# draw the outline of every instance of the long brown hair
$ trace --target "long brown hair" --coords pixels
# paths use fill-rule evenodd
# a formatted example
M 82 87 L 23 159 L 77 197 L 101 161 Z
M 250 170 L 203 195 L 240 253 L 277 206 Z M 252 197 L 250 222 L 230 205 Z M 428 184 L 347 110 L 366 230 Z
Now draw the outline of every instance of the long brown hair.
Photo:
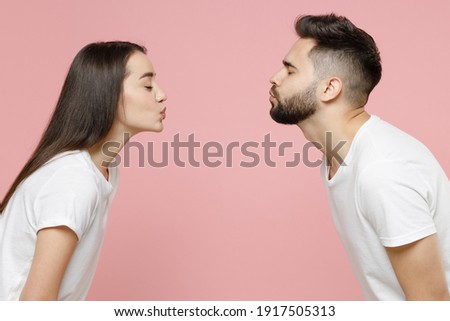
M 132 42 L 103 42 L 88 44 L 76 55 L 70 67 L 55 109 L 47 127 L 38 145 L 30 158 L 14 181 L 0 205 L 0 215 L 3 211 L 19 184 L 54 156 L 65 151 L 90 148 L 103 139 L 112 127 L 121 93 L 123 81 L 126 76 L 126 64 L 131 54 L 138 51 L 146 54 L 146 48 L 133 43 Z

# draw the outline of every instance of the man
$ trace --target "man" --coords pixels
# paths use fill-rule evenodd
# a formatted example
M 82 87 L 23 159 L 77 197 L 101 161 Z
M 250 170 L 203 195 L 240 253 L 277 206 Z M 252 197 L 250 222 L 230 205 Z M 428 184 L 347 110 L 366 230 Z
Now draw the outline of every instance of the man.
M 298 125 L 308 140 L 314 143 L 324 154 L 324 162 L 321 169 L 334 222 L 367 300 L 448 300 L 450 280 L 450 185 L 444 172 L 429 150 L 417 140 L 374 115 L 369 115 L 364 109 L 370 93 L 380 80 L 382 67 L 378 50 L 372 37 L 345 18 L 331 14 L 319 16 L 304 16 L 297 20 L 295 28 L 299 37 L 283 61 L 283 67 L 271 79 L 271 116 L 276 122 Z M 330 133 L 333 141 L 341 143 L 338 148 L 330 143 Z

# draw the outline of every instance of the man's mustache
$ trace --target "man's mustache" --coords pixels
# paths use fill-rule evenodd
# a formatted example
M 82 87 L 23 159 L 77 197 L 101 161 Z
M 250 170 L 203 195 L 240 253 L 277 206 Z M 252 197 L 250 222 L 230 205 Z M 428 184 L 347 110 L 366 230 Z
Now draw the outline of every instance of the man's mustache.
M 276 90 L 276 89 L 275 85 L 271 87 L 270 92 L 272 96 L 278 100 L 279 100 L 279 94 Z

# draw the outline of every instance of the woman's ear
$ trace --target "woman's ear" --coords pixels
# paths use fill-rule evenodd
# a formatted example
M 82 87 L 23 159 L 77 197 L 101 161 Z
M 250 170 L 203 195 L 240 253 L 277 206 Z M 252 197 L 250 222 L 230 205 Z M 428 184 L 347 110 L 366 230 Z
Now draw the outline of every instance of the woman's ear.
M 323 82 L 323 83 L 320 94 L 320 98 L 322 102 L 329 102 L 335 99 L 339 96 L 342 91 L 342 82 L 340 78 L 336 77 L 331 77 Z

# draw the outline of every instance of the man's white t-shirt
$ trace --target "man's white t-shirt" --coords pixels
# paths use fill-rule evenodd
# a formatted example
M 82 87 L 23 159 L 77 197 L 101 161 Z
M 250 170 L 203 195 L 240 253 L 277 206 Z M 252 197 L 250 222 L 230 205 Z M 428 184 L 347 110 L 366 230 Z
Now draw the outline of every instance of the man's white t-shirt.
M 354 138 L 344 162 L 332 178 L 328 180 L 328 168 L 324 161 L 321 170 L 322 177 L 327 190 L 327 194 L 334 223 L 367 300 L 405 300 L 405 296 L 396 277 L 384 247 L 395 247 L 411 243 L 436 233 L 439 239 L 447 281 L 450 289 L 450 184 L 445 173 L 429 150 L 419 141 L 376 116 L 372 115 L 370 119 L 360 128 Z
M 18 300 L 27 278 L 33 258 L 38 231 L 44 228 L 59 226 L 66 226 L 75 232 L 78 238 L 78 243 L 63 278 L 59 293 L 58 300 L 84 300 L 87 294 L 95 272 L 106 227 L 108 209 L 116 190 L 118 181 L 118 170 L 114 167 L 109 167 L 109 180 L 105 179 L 93 162 L 87 150 L 77 150 L 58 154 L 21 183 L 16 190 L 0 218 L 0 300 Z

